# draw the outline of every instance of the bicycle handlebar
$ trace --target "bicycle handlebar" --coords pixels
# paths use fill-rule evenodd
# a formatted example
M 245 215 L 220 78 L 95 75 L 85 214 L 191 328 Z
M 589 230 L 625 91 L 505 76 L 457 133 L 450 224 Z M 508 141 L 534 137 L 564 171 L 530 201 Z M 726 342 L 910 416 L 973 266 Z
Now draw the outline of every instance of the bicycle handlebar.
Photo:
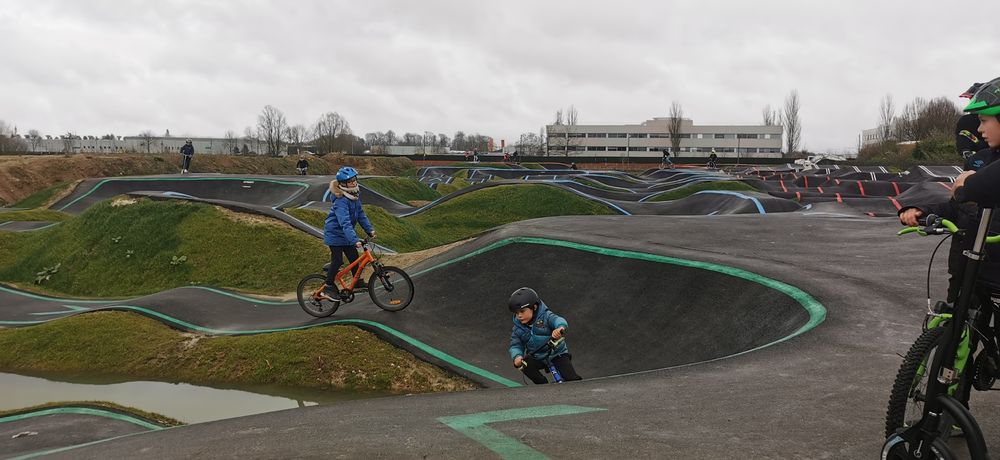
M 955 234 L 965 232 L 958 228 L 954 223 L 949 220 L 930 213 L 925 220 L 926 225 L 922 226 L 909 226 L 897 232 L 899 236 L 911 233 L 916 233 L 921 236 L 936 235 L 941 235 L 946 233 Z M 986 237 L 986 244 L 992 244 L 1000 242 L 1000 235 Z

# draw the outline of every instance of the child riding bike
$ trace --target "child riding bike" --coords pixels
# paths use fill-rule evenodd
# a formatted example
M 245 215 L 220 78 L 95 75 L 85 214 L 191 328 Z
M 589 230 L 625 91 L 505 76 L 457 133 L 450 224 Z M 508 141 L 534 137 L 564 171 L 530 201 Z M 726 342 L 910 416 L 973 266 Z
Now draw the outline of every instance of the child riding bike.
M 508 307 L 513 316 L 513 323 L 509 351 L 514 367 L 521 369 L 526 376 L 536 384 L 546 384 L 549 380 L 539 371 L 549 369 L 549 364 L 553 365 L 564 381 L 582 380 L 573 367 L 568 349 L 563 336 L 568 326 L 566 320 L 549 310 L 532 288 L 522 287 L 515 291 L 509 298 Z
M 354 228 L 359 223 L 368 235 L 374 238 L 376 233 L 365 213 L 360 199 L 360 191 L 357 178 L 358 173 L 354 168 L 347 166 L 340 168 L 334 179 L 330 184 L 330 190 L 335 197 L 324 226 L 324 243 L 330 248 L 331 258 L 331 265 L 327 273 L 326 287 L 321 295 L 331 300 L 339 302 L 339 294 L 333 279 L 343 262 L 343 256 L 347 256 L 349 263 L 355 261 L 359 256 L 358 250 L 362 248 L 362 242 L 358 237 Z M 362 290 L 367 288 L 363 280 L 359 280 L 353 290 Z

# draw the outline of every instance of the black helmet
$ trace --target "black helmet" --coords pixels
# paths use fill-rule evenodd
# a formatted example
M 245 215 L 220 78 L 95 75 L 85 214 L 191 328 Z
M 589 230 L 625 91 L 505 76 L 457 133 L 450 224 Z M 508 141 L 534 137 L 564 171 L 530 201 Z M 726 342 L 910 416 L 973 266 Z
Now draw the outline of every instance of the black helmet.
M 527 287 L 522 287 L 513 292 L 509 299 L 508 306 L 509 310 L 513 313 L 515 313 L 521 309 L 526 307 L 530 307 L 538 304 L 540 301 L 538 294 L 532 289 Z

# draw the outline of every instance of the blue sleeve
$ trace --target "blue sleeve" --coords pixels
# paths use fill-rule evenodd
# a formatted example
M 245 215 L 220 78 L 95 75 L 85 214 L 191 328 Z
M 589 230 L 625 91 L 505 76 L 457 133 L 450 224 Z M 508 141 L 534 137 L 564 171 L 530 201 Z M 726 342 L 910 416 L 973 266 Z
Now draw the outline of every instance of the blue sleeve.
M 342 230 L 346 240 L 350 242 L 350 244 L 355 244 L 358 240 L 358 238 L 351 222 L 349 209 L 346 200 L 338 200 L 334 204 L 334 212 L 335 212 L 338 224 Z
M 509 352 L 511 360 L 514 360 L 518 356 L 524 356 L 524 346 L 519 336 L 518 336 L 516 327 L 512 328 L 510 343 Z
M 371 235 L 374 231 L 373 227 L 368 218 L 362 205 L 358 220 L 363 229 L 367 232 L 368 235 Z
M 550 311 L 546 323 L 550 330 L 554 330 L 560 327 L 564 327 L 568 329 L 568 324 L 566 320 L 560 316 Z

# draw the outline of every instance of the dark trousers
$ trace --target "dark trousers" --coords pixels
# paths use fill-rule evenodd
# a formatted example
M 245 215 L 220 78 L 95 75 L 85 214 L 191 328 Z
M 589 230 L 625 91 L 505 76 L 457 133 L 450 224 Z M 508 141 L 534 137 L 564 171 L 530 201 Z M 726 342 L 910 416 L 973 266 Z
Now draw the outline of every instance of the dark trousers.
M 544 384 L 549 383 L 547 378 L 543 375 L 541 371 L 548 370 L 548 366 L 544 361 L 540 361 L 530 357 L 524 357 L 525 361 L 527 365 L 523 372 L 534 384 Z M 553 364 L 562 377 L 564 381 L 573 381 L 582 379 L 576 372 L 571 361 L 571 354 L 566 353 L 551 359 Z
M 182 155 L 183 160 L 183 164 L 182 169 L 187 170 L 189 169 L 192 157 L 192 155 Z
M 359 255 L 356 246 L 351 245 L 349 246 L 329 246 L 331 254 L 331 264 L 327 274 L 326 284 L 329 286 L 334 286 L 334 277 L 343 263 L 343 257 L 346 255 L 348 259 L 348 264 L 358 259 Z M 357 274 L 357 266 L 352 270 L 355 275 Z

